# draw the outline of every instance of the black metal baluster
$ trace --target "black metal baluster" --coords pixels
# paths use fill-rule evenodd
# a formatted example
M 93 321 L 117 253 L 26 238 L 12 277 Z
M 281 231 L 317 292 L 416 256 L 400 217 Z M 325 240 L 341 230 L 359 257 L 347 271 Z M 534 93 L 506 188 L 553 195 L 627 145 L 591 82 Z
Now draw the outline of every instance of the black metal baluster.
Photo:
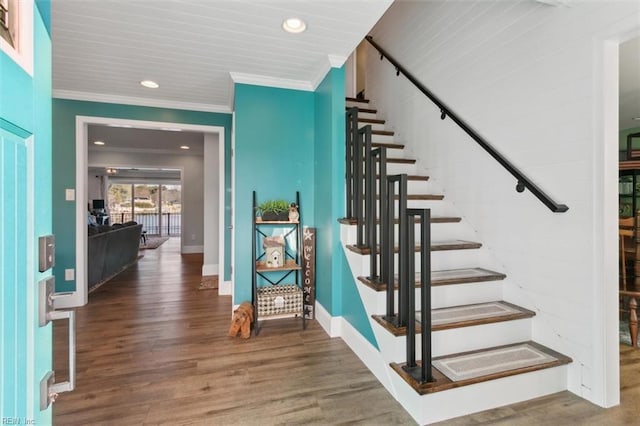
M 414 247 L 409 248 L 407 243 L 408 233 L 408 227 L 406 214 L 407 208 L 407 174 L 401 174 L 400 179 L 398 207 L 399 227 L 399 272 L 398 291 L 399 295 L 398 318 L 398 326 L 406 326 L 407 322 L 408 306 L 407 294 L 404 288 L 408 286 L 412 286 L 414 282 L 413 277 L 409 277 L 408 264 L 410 255 L 413 256 L 414 251 Z
M 400 175 L 387 176 L 387 192 L 386 196 L 387 200 L 386 204 L 385 247 L 383 252 L 384 262 L 386 265 L 387 295 L 386 320 L 397 325 L 397 319 L 395 313 L 395 275 L 394 252 L 395 230 L 394 222 L 395 216 L 395 204 L 394 200 L 395 192 L 395 185 L 400 179 Z
M 378 162 L 378 173 L 379 177 L 378 182 L 378 191 L 379 197 L 377 209 L 380 220 L 379 230 L 380 248 L 379 256 L 380 266 L 379 265 L 380 271 L 379 278 L 380 282 L 385 282 L 389 285 L 389 279 L 387 270 L 388 266 L 388 261 L 386 261 L 388 248 L 387 235 L 387 203 L 386 160 L 386 147 L 382 147 L 377 149 L 379 161 Z
M 434 382 L 431 367 L 432 358 L 431 331 L 432 326 L 431 315 L 431 234 L 430 230 L 431 224 L 431 213 L 430 209 L 423 209 L 420 225 L 421 229 L 421 235 L 420 244 L 422 249 L 420 266 L 421 274 L 421 322 L 422 340 L 421 345 L 422 355 L 421 378 L 422 382 Z
M 415 277 L 415 230 L 410 228 L 409 224 L 414 224 L 414 216 L 420 211 L 416 209 L 406 209 L 405 221 L 406 231 L 406 244 L 407 252 L 411 253 L 406 260 L 407 275 L 410 279 L 406 286 L 402 285 L 405 296 L 407 309 L 406 310 L 406 369 L 411 369 L 416 367 L 415 346 L 415 337 L 416 333 L 415 320 L 415 279 L 410 278 Z
M 346 113 L 346 168 L 345 172 L 346 182 L 346 218 L 353 218 L 355 213 L 354 208 L 355 201 L 354 194 L 355 168 L 354 170 L 355 154 L 355 140 L 357 137 L 358 108 L 349 108 Z

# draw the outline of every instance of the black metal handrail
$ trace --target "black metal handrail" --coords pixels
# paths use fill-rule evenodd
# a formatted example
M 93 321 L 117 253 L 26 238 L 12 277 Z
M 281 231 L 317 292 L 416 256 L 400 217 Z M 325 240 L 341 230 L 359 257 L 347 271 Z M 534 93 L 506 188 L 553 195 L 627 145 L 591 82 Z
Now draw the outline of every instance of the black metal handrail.
M 402 74 L 440 109 L 441 115 L 441 119 L 448 117 L 462 129 L 499 163 L 517 179 L 516 191 L 523 192 L 525 188 L 530 190 L 535 196 L 553 212 L 559 213 L 568 211 L 568 205 L 557 203 L 521 172 L 510 162 L 505 158 L 482 137 L 453 112 L 450 108 L 430 91 L 411 74 L 377 43 L 373 39 L 371 35 L 364 38 L 381 54 L 381 59 L 385 58 L 396 68 L 396 75 Z

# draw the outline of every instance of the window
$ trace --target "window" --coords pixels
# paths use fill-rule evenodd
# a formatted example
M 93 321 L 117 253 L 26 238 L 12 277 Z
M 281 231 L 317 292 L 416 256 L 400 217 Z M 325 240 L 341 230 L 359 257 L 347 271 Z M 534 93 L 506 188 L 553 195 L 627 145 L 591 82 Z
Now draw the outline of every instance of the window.
M 32 75 L 33 71 L 33 0 L 0 0 L 0 51 L 4 52 L 23 68 L 26 72 Z
M 132 220 L 143 224 L 143 229 L 151 235 L 164 235 L 175 236 L 181 234 L 181 185 L 169 184 L 126 183 L 110 183 L 108 190 L 108 199 L 109 213 L 113 223 L 123 223 Z
M 12 1 L 8 0 L 0 0 L 0 35 L 11 47 L 15 48 L 14 40 L 17 35 L 17 21 L 15 18 L 17 15 L 17 8 L 15 8 L 15 0 Z

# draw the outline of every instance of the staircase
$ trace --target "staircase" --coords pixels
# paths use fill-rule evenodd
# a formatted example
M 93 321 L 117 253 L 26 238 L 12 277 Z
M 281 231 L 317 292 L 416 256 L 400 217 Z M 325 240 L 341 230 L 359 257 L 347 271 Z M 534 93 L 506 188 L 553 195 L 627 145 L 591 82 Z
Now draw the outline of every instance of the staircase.
M 386 317 L 388 285 L 397 289 L 397 279 L 392 283 L 383 282 L 370 272 L 372 256 L 379 256 L 381 247 L 369 247 L 359 243 L 356 218 L 341 219 L 341 240 L 357 287 L 379 347 L 379 352 L 361 357 L 382 383 L 413 417 L 421 425 L 562 391 L 567 388 L 567 364 L 571 362 L 570 358 L 532 341 L 532 323 L 535 312 L 502 300 L 502 287 L 510 285 L 509 280 L 478 239 L 472 228 L 459 217 L 453 205 L 442 195 L 430 190 L 429 178 L 416 172 L 416 160 L 405 157 L 405 146 L 394 142 L 394 133 L 387 129 L 367 100 L 347 99 L 347 108 L 357 107 L 358 127 L 371 126 L 371 148 L 386 148 L 388 175 L 407 174 L 407 207 L 431 210 L 431 323 L 432 381 L 423 380 L 413 371 L 421 366 L 421 312 L 415 312 L 415 359 L 418 365 L 407 365 L 407 324 L 401 324 Z M 415 268 L 415 300 L 420 300 L 420 270 Z M 398 248 L 394 242 L 394 271 L 398 272 Z M 398 291 L 395 290 L 394 304 L 397 310 Z M 375 223 L 376 233 L 380 232 L 380 220 Z M 422 248 L 416 243 L 416 258 Z M 392 226 L 397 227 L 398 219 L 394 218 Z

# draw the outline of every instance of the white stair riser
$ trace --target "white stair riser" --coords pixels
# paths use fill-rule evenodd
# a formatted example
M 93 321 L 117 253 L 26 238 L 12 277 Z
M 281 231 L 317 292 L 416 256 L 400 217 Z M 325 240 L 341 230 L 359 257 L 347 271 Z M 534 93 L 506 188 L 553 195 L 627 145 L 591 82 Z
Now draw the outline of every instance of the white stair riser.
M 492 301 L 502 300 L 502 288 L 504 284 L 504 280 L 498 280 L 496 281 L 489 281 L 472 283 L 449 285 L 434 286 L 431 291 L 432 305 L 433 309 L 470 304 L 491 302 Z M 421 293 L 418 289 L 415 296 L 418 301 Z
M 410 414 L 418 424 L 429 424 L 448 419 L 489 409 L 519 402 L 566 390 L 568 367 L 564 365 L 556 367 L 479 383 L 425 395 L 419 395 L 396 373 L 390 372 L 391 387 L 396 391 L 394 396 Z
M 432 210 L 431 214 L 442 216 L 446 213 L 442 213 L 449 206 L 444 205 L 443 200 L 407 200 L 407 207 L 417 209 L 423 209 L 427 208 Z M 394 216 L 398 218 L 400 201 L 395 199 L 394 204 Z M 379 203 L 375 202 L 376 208 L 376 213 L 379 214 Z
M 368 125 L 370 125 L 373 131 L 374 130 L 389 130 L 387 129 L 386 129 L 384 124 L 377 123 L 359 122 L 358 124 L 358 128 L 362 128 Z
M 460 223 L 452 222 L 454 223 L 432 223 L 430 228 L 432 241 L 439 241 L 455 239 L 473 239 L 475 236 L 469 234 L 467 227 Z M 349 227 L 348 240 L 355 244 L 357 237 L 357 226 L 353 226 Z M 414 224 L 414 235 L 416 243 L 419 241 L 421 228 L 418 224 Z M 399 237 L 399 224 L 395 224 L 394 229 L 395 239 L 394 243 L 397 245 Z M 380 241 L 380 225 L 376 225 L 376 233 L 378 240 L 378 244 Z
M 459 269 L 468 267 L 479 264 L 480 260 L 484 257 L 484 253 L 479 253 L 478 249 L 469 249 L 465 250 L 437 251 L 432 251 L 431 258 L 432 270 L 440 270 Z M 370 276 L 370 256 L 353 253 L 356 256 L 352 267 L 357 276 Z M 420 254 L 415 252 L 415 267 L 416 273 L 420 271 Z M 394 257 L 394 266 L 396 275 L 399 269 L 398 260 L 398 254 L 396 253 Z
M 446 330 L 432 332 L 432 357 L 481 349 L 492 346 L 497 346 L 531 340 L 531 319 L 520 319 L 520 320 L 500 322 L 467 327 L 463 327 Z M 382 352 L 391 354 L 397 359 L 389 359 L 390 362 L 406 362 L 406 336 L 394 336 L 384 329 L 391 338 L 381 337 L 378 342 Z M 417 334 L 415 339 L 416 351 L 416 360 L 422 359 L 421 348 L 421 334 Z M 377 327 L 383 328 L 376 323 Z
M 406 174 L 410 175 L 412 174 L 416 174 L 416 164 L 407 164 L 391 163 L 387 163 L 387 174 L 389 175 Z
M 358 116 L 360 118 L 372 119 L 376 119 L 378 118 L 376 113 L 371 113 L 363 112 L 359 111 Z M 374 108 L 369 108 L 372 109 Z M 365 106 L 364 108 L 366 108 Z
M 401 143 L 393 136 L 395 135 L 383 135 L 373 134 L 371 140 L 375 143 L 391 143 L 389 144 L 397 143 Z M 396 150 L 392 153 L 396 156 Z
M 374 105 L 373 107 L 369 102 L 359 102 L 356 100 L 346 100 L 346 107 L 354 107 L 371 109 L 375 109 Z
M 493 302 L 493 301 L 502 300 L 502 281 L 488 281 L 484 282 L 461 284 L 438 286 L 433 286 L 431 291 L 432 303 L 432 309 L 470 304 Z M 371 305 L 364 304 L 368 315 L 382 315 L 386 314 L 386 291 L 379 291 L 375 293 L 371 298 Z M 420 288 L 415 288 L 416 307 L 420 305 L 421 292 Z M 398 302 L 398 290 L 394 290 L 394 308 L 397 312 Z M 358 285 L 365 285 L 359 282 Z

